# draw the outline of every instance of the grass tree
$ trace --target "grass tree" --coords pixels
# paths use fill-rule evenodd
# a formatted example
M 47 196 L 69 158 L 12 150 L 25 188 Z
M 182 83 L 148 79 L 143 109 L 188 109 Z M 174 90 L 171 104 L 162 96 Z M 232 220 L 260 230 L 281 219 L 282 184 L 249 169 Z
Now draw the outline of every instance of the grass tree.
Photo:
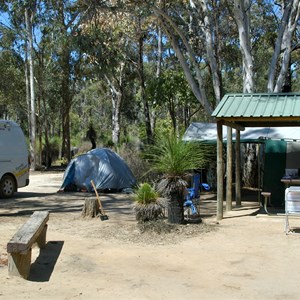
M 142 183 L 135 191 L 133 196 L 133 200 L 135 201 L 134 205 L 134 209 L 136 214 L 136 219 L 141 222 L 151 221 L 156 220 L 164 215 L 162 203 L 159 200 L 159 195 L 151 185 L 147 183 Z
M 152 170 L 159 172 L 161 174 L 161 178 L 158 184 L 158 191 L 168 198 L 168 223 L 184 224 L 184 211 L 183 206 L 187 183 L 187 176 L 195 169 L 201 168 L 209 161 L 212 156 L 212 146 L 209 146 L 202 143 L 186 142 L 181 139 L 183 138 L 178 138 L 173 134 L 171 134 L 158 138 L 154 145 L 150 146 L 147 152 L 147 156 L 152 166 Z

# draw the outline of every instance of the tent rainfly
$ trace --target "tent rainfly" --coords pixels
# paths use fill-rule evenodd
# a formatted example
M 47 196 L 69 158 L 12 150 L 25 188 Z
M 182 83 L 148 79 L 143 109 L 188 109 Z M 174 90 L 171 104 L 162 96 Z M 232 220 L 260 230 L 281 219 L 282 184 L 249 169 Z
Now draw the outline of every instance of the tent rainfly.
M 121 157 L 110 149 L 104 148 L 98 148 L 90 151 L 75 158 L 70 162 L 65 171 L 61 188 L 60 191 L 73 190 L 86 190 L 90 192 L 94 189 L 91 184 L 91 180 L 93 180 L 98 191 L 99 190 L 113 190 L 120 191 L 126 188 L 131 188 L 136 185 L 136 180 L 131 170 Z

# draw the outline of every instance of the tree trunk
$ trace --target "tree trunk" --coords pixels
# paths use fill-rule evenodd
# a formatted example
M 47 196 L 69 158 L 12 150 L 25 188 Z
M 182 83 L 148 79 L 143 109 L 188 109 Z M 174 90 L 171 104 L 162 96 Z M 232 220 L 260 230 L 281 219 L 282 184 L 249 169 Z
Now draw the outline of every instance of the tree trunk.
M 188 83 L 190 86 L 193 93 L 197 99 L 203 107 L 208 115 L 210 116 L 213 111 L 211 105 L 208 100 L 204 87 L 203 81 L 197 59 L 195 54 L 182 31 L 178 27 L 172 20 L 170 17 L 157 7 L 154 7 L 154 12 L 161 21 L 161 25 L 164 29 L 170 40 L 174 51 L 179 61 L 184 73 Z M 187 56 L 189 57 L 189 61 L 186 60 L 184 53 L 180 50 L 178 35 L 180 38 L 182 43 L 186 49 Z M 177 34 L 178 36 L 174 35 Z
M 93 218 L 97 216 L 100 212 L 99 205 L 97 201 L 97 199 L 91 198 L 86 198 L 85 201 L 84 206 L 82 210 L 82 217 L 86 217 Z
M 287 27 L 286 26 L 282 41 L 282 46 L 280 47 L 284 50 L 282 57 L 281 66 L 274 91 L 275 92 L 281 92 L 283 86 L 285 82 L 290 65 L 290 60 L 292 49 L 292 39 L 299 19 L 300 9 L 299 0 L 290 1 L 292 2 L 292 7 Z
M 169 223 L 178 224 L 183 224 L 184 222 L 184 210 L 183 208 L 184 196 L 183 192 L 178 189 L 170 193 L 170 199 L 168 205 L 168 221 Z
M 244 157 L 243 166 L 243 178 L 244 186 L 249 187 L 257 187 L 257 172 L 258 168 L 257 161 L 258 150 L 256 144 L 245 144 L 241 147 L 243 147 L 243 153 L 244 151 L 243 159 Z
M 158 30 L 157 35 L 158 33 L 157 42 L 157 58 L 156 77 L 157 81 L 159 79 L 161 75 L 162 63 L 163 48 L 162 37 L 162 30 L 160 25 L 158 25 Z M 151 119 L 150 120 L 152 132 L 155 132 L 156 122 L 156 113 L 154 109 L 151 112 L 150 117 Z M 158 96 L 160 92 L 158 85 L 155 91 L 155 94 L 154 103 L 157 103 L 158 101 Z
M 283 37 L 284 33 L 285 33 L 289 18 L 291 10 L 291 2 L 288 2 L 284 9 L 284 12 L 281 21 L 280 26 L 275 45 L 275 48 L 272 57 L 268 75 L 268 85 L 267 83 L 268 92 L 273 92 L 274 90 L 274 83 L 276 71 L 276 67 L 278 59 L 280 54 Z
M 241 49 L 243 60 L 243 93 L 251 93 L 254 91 L 253 70 L 253 59 L 251 53 L 250 29 L 250 4 L 249 0 L 234 0 L 234 14 L 238 29 Z
M 114 144 L 114 145 L 118 145 L 120 138 L 120 125 L 121 105 L 123 96 L 121 92 L 116 93 L 118 94 L 113 94 L 112 97 L 112 140 Z
M 203 28 L 206 42 L 206 52 L 212 76 L 213 86 L 214 91 L 217 105 L 220 102 L 221 98 L 221 82 L 218 70 L 218 65 L 217 60 L 215 55 L 213 37 L 214 34 L 211 31 L 212 26 L 211 25 L 210 15 L 211 15 L 208 10 L 207 3 L 206 1 L 200 1 L 200 4 L 202 8 L 202 10 L 204 14 L 204 24 L 201 24 L 200 28 Z
M 65 158 L 67 161 L 71 161 L 71 157 L 70 126 L 70 112 L 72 100 L 70 89 L 70 82 L 71 66 L 70 68 L 71 60 L 71 51 L 70 47 L 69 40 L 68 26 L 65 24 L 66 20 L 64 12 L 64 1 L 61 0 L 57 2 L 59 10 L 58 13 L 59 16 L 61 40 L 62 53 L 60 57 L 60 67 L 62 72 L 61 83 L 61 96 L 62 100 L 61 109 L 62 131 L 61 158 Z
M 40 115 L 39 113 L 41 126 L 44 128 L 44 147 L 41 146 L 40 151 L 42 155 L 42 158 L 41 162 L 48 168 L 51 166 L 52 162 L 52 150 L 49 143 L 49 134 L 48 129 L 49 131 L 48 120 L 47 103 L 46 95 L 45 90 L 45 84 L 44 79 L 42 74 L 40 74 L 39 82 L 40 96 L 42 101 L 43 113 L 44 111 L 43 120 L 41 117 L 41 113 Z M 44 62 L 43 49 L 40 58 L 40 69 L 43 69 L 44 65 Z M 40 134 L 41 136 L 42 134 L 42 130 Z
M 30 138 L 31 136 L 31 111 L 30 104 L 31 106 L 30 99 L 30 89 L 29 78 L 28 61 L 28 52 L 26 48 L 25 55 L 25 62 L 24 66 L 25 76 L 25 82 L 26 94 L 27 110 L 28 128 L 28 134 Z M 30 154 L 31 156 L 31 152 L 30 150 Z M 26 41 L 25 42 L 26 44 Z M 27 46 L 26 47 L 27 49 Z
M 32 21 L 33 15 L 32 11 L 29 10 L 29 8 L 25 8 L 26 31 L 27 39 L 28 41 L 26 50 L 28 55 L 27 55 L 29 63 L 29 73 L 30 95 L 30 149 L 30 153 L 32 161 L 31 163 L 31 167 L 34 171 L 36 168 L 36 132 L 35 109 L 35 102 L 34 79 L 33 56 L 33 48 L 32 25 Z M 29 12 L 31 12 L 30 16 Z
M 71 146 L 70 141 L 70 110 L 71 106 L 70 85 L 69 87 L 70 81 L 70 54 L 68 49 L 66 49 L 63 55 L 62 60 L 62 73 L 63 71 L 61 87 L 62 97 L 62 158 L 68 159 L 66 161 L 71 161 L 71 154 L 70 150 Z
M 116 70 L 117 76 L 113 76 L 112 81 L 106 74 L 105 76 L 108 86 L 111 92 L 112 102 L 112 140 L 115 146 L 119 143 L 120 136 L 121 108 L 123 100 L 124 78 L 125 63 L 121 61 L 119 66 Z
M 38 110 L 37 117 L 37 130 L 38 134 L 39 148 L 38 155 L 35 156 L 38 157 L 38 161 L 37 162 L 40 167 L 42 164 L 42 150 L 43 146 L 42 139 L 42 127 L 41 110 L 41 97 L 40 92 L 37 97 L 37 112 Z M 39 82 L 39 89 L 41 92 L 41 87 Z
M 140 79 L 141 99 L 144 109 L 145 125 L 146 129 L 147 143 L 150 144 L 153 142 L 153 135 L 151 126 L 150 113 L 149 103 L 148 102 L 145 95 L 145 88 L 144 67 L 144 57 L 143 53 L 144 41 L 144 33 L 142 32 L 141 25 L 141 20 L 139 19 L 138 21 L 139 31 L 138 33 L 139 37 L 138 41 L 139 45 L 138 69 L 139 79 Z

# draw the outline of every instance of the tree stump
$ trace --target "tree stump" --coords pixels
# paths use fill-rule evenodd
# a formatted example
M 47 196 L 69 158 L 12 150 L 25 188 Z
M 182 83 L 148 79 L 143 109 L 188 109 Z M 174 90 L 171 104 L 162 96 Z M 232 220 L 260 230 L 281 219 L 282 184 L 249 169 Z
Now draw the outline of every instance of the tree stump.
M 97 216 L 100 212 L 99 205 L 96 199 L 92 198 L 86 198 L 85 201 L 84 206 L 82 210 L 82 217 L 86 217 L 93 218 Z

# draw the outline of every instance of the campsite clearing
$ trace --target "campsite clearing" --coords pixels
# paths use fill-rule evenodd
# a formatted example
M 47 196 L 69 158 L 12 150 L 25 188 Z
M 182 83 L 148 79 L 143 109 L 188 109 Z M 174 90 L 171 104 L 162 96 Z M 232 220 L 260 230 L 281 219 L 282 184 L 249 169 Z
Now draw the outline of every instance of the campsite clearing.
M 213 194 L 202 195 L 200 212 L 204 218 L 204 225 L 195 224 L 178 227 L 175 231 L 157 233 L 153 232 L 141 233 L 136 223 L 129 196 L 125 194 L 114 194 L 100 195 L 109 220 L 102 221 L 98 218 L 90 219 L 81 219 L 81 210 L 86 197 L 96 197 L 92 193 L 56 193 L 62 182 L 62 173 L 35 172 L 31 174 L 29 186 L 20 190 L 12 199 L 1 200 L 0 205 L 0 279 L 0 299 L 97 299 L 101 298 L 110 299 L 271 299 L 299 299 L 298 277 L 300 262 L 299 252 L 300 244 L 300 236 L 292 235 L 286 236 L 284 232 L 284 217 L 258 216 L 259 208 L 256 201 L 244 201 L 242 207 L 224 215 L 224 219 L 218 225 L 210 214 L 215 211 L 216 198 Z M 12 235 L 29 217 L 34 210 L 48 210 L 50 214 L 46 248 L 38 257 L 38 248 L 33 249 L 32 266 L 29 280 L 8 276 L 6 245 Z M 293 225 L 300 225 L 300 220 L 294 218 Z

